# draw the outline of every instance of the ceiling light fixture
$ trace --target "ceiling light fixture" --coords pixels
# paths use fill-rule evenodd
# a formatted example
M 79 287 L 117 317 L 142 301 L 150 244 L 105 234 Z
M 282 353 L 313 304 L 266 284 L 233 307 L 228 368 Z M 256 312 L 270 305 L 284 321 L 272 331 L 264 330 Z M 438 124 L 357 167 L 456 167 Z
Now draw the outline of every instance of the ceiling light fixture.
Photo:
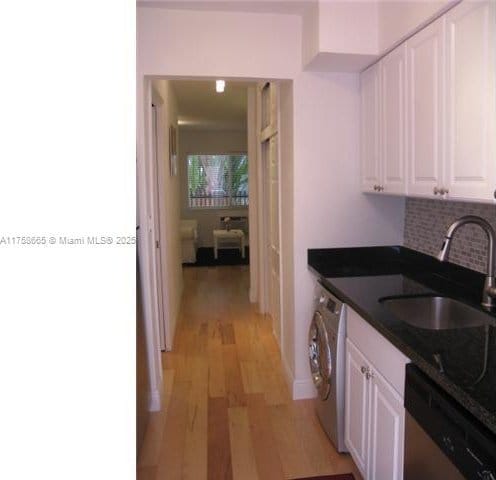
M 216 80 L 216 92 L 219 93 L 223 93 L 225 88 L 225 81 L 223 80 Z

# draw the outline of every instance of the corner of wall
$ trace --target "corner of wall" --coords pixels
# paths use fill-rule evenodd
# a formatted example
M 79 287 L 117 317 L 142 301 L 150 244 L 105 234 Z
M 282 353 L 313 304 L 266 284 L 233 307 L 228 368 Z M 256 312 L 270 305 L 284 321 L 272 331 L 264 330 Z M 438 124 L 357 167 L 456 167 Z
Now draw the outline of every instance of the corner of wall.
M 279 96 L 279 114 L 280 154 L 281 170 L 280 175 L 281 197 L 280 204 L 281 226 L 281 254 L 282 264 L 281 268 L 282 296 L 282 313 L 281 351 L 285 362 L 285 368 L 289 368 L 291 373 L 291 391 L 293 391 L 294 352 L 295 318 L 294 281 L 294 173 L 294 153 L 293 149 L 294 129 L 293 81 L 285 81 L 280 83 Z
M 303 68 L 310 63 L 315 56 L 319 54 L 319 2 L 317 1 L 310 2 L 311 4 L 306 9 L 302 17 L 302 66 Z
M 295 379 L 289 366 L 284 356 L 281 357 L 286 384 L 293 400 L 298 400 L 314 398 L 316 397 L 316 391 L 313 382 L 311 378 L 305 379 Z
M 259 275 L 258 270 L 259 257 L 258 252 L 258 235 L 257 212 L 258 206 L 257 201 L 258 197 L 257 182 L 255 181 L 257 177 L 257 154 L 258 150 L 257 133 L 257 107 L 256 100 L 257 96 L 255 84 L 247 89 L 247 152 L 249 161 L 248 166 L 248 177 L 251 179 L 249 191 L 249 199 L 248 218 L 250 229 L 249 243 L 250 253 L 250 284 L 249 297 L 250 303 L 256 303 L 259 297 L 258 286 L 258 279 Z
M 162 383 L 157 387 L 159 388 L 154 389 L 149 392 L 148 403 L 148 410 L 153 412 L 158 411 L 160 411 L 162 407 Z
M 299 400 L 315 398 L 317 396 L 315 388 L 312 379 L 294 380 L 293 385 L 293 400 Z
M 316 397 L 316 391 L 313 382 L 311 378 L 305 379 L 295 379 L 293 375 L 292 371 L 288 364 L 285 356 L 281 354 L 281 360 L 283 368 L 284 376 L 286 383 L 288 389 L 290 393 L 293 400 L 298 400 L 314 398 Z

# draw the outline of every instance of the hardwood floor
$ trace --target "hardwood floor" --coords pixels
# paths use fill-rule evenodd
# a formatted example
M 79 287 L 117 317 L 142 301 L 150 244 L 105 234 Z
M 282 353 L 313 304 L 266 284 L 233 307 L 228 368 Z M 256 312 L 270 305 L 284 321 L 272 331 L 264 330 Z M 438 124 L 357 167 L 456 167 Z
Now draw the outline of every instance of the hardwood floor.
M 165 404 L 162 411 L 152 413 L 138 463 L 138 480 L 258 480 L 273 480 L 352 472 L 357 480 L 361 478 L 349 455 L 338 454 L 323 432 L 314 413 L 313 400 L 292 401 L 284 379 L 277 343 L 273 335 L 269 317 L 257 314 L 248 299 L 249 273 L 247 266 L 188 268 L 184 269 L 185 285 L 179 324 L 177 328 L 174 351 L 163 354 Z

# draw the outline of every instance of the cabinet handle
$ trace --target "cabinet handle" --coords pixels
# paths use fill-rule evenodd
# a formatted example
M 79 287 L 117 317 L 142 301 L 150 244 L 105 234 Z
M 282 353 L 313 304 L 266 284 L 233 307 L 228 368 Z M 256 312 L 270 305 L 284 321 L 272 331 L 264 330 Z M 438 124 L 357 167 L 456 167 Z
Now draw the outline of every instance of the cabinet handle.
M 362 366 L 361 369 L 360 368 L 362 374 L 364 374 L 366 379 L 369 380 L 374 377 L 374 373 L 372 372 L 368 366 Z
M 450 193 L 448 189 L 443 187 L 439 188 L 438 187 L 434 187 L 433 190 L 434 195 L 442 195 Z

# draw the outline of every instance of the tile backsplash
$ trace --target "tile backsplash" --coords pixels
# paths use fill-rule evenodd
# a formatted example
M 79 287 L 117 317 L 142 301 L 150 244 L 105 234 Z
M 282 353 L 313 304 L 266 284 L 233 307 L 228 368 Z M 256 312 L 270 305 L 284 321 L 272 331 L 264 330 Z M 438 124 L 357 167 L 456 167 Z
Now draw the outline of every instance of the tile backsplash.
M 476 215 L 485 219 L 496 229 L 496 205 L 412 198 L 407 198 L 405 212 L 404 246 L 433 256 L 437 255 L 442 245 L 446 231 L 453 221 L 464 215 Z M 453 238 L 449 261 L 485 273 L 487 262 L 487 237 L 481 228 L 473 225 L 465 225 L 458 230 Z

